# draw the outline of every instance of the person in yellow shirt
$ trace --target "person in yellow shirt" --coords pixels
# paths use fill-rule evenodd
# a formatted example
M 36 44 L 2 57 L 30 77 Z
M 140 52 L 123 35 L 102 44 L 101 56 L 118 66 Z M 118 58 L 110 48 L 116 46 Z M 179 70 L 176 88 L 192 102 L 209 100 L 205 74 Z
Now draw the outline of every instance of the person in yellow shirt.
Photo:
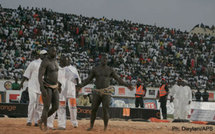
M 78 100 L 78 105 L 81 106 L 90 106 L 91 105 L 89 97 L 90 96 L 86 93 L 85 93 L 79 97 Z

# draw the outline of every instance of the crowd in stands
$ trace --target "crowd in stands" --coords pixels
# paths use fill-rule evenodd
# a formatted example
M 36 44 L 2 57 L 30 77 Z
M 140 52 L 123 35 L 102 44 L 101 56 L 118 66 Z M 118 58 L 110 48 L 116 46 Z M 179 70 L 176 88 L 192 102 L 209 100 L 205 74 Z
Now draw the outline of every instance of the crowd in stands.
M 9 9 L 0 7 L 0 79 L 13 79 L 15 75 L 20 79 L 24 71 L 32 59 L 32 53 L 35 53 L 45 48 L 49 45 L 56 45 L 58 52 L 58 58 L 62 55 L 66 55 L 71 57 L 73 63 L 77 68 L 82 79 L 87 78 L 89 71 L 97 64 L 102 53 L 108 53 L 109 65 L 113 67 L 118 74 L 126 81 L 130 83 L 136 83 L 136 79 L 140 79 L 149 87 L 160 87 L 162 77 L 166 79 L 170 85 L 173 84 L 179 75 L 184 77 L 189 83 L 192 89 L 214 89 L 215 85 L 215 69 L 214 71 L 215 61 L 214 51 L 215 45 L 215 37 L 208 35 L 203 35 L 191 34 L 179 30 L 136 23 L 127 20 L 121 21 L 104 18 L 85 17 L 81 15 L 68 14 L 58 13 L 46 8 L 24 8 L 20 6 L 16 9 Z M 113 80 L 111 84 L 117 84 Z

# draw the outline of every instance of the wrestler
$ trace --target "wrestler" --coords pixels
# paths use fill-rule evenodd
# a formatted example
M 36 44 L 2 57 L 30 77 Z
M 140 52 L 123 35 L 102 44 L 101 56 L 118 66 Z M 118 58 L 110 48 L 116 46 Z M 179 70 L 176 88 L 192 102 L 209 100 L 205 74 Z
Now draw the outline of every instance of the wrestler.
M 107 92 L 104 90 L 108 90 L 110 83 L 111 78 L 113 78 L 121 85 L 123 85 L 127 87 L 131 90 L 133 90 L 133 88 L 122 80 L 123 79 L 120 79 L 112 68 L 107 65 L 107 55 L 103 54 L 101 58 L 101 64 L 98 66 L 92 69 L 90 73 L 88 78 L 81 84 L 77 85 L 77 89 L 79 90 L 86 85 L 92 81 L 94 77 L 96 79 L 95 83 L 94 83 L 96 87 L 96 90 L 93 91 L 93 99 L 91 108 L 92 108 L 90 120 L 90 127 L 86 130 L 90 131 L 93 128 L 95 119 L 96 119 L 96 114 L 100 104 L 102 103 L 103 115 L 104 115 L 103 119 L 104 123 L 104 131 L 107 129 L 109 117 L 109 107 L 111 96 L 110 94 L 104 92 Z
M 38 123 L 40 127 L 40 129 L 46 131 L 47 129 L 47 118 L 50 116 L 58 109 L 59 105 L 59 90 L 57 89 L 60 89 L 59 86 L 60 85 L 58 81 L 58 70 L 59 68 L 56 59 L 56 48 L 52 46 L 48 48 L 48 55 L 42 62 L 39 69 L 39 77 L 38 75 L 40 86 L 40 90 L 42 94 L 43 105 L 43 109 L 41 118 L 39 122 Z M 50 106 L 51 104 L 51 108 L 50 110 Z M 44 127 L 43 129 L 43 125 L 44 123 Z

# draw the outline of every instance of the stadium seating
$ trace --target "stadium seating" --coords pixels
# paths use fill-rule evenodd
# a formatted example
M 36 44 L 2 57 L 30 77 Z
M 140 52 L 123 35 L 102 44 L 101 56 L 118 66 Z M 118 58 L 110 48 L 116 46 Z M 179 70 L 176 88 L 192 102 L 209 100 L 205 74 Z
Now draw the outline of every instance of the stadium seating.
M 62 55 L 69 55 L 76 66 L 83 80 L 87 77 L 90 69 L 97 65 L 102 53 L 108 53 L 109 57 L 109 63 L 124 80 L 130 83 L 134 83 L 138 78 L 145 82 L 149 87 L 159 87 L 162 76 L 168 80 L 170 85 L 174 83 L 178 76 L 181 75 L 188 80 L 192 89 L 202 89 L 206 88 L 210 90 L 214 90 L 215 82 L 214 83 L 215 75 L 214 65 L 215 59 L 214 55 L 215 37 L 208 35 L 203 35 L 191 34 L 179 30 L 135 23 L 127 20 L 121 21 L 103 18 L 90 18 L 79 15 L 58 13 L 51 10 L 45 9 L 31 8 L 33 9 L 19 7 L 18 9 L 14 9 L 0 8 L 0 79 L 12 79 L 15 75 L 21 78 L 24 70 L 33 59 L 33 53 L 37 52 L 45 48 L 49 45 L 56 45 L 58 52 L 58 58 Z M 111 84 L 115 84 L 114 80 Z

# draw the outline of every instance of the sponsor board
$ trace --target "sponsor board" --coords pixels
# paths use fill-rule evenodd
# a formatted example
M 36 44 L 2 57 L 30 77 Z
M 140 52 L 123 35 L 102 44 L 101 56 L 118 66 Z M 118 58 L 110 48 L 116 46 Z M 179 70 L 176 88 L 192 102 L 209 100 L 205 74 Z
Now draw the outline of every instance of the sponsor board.
M 191 115 L 190 119 L 194 121 L 202 121 L 215 122 L 215 110 L 210 110 L 196 109 L 192 109 L 191 111 Z

